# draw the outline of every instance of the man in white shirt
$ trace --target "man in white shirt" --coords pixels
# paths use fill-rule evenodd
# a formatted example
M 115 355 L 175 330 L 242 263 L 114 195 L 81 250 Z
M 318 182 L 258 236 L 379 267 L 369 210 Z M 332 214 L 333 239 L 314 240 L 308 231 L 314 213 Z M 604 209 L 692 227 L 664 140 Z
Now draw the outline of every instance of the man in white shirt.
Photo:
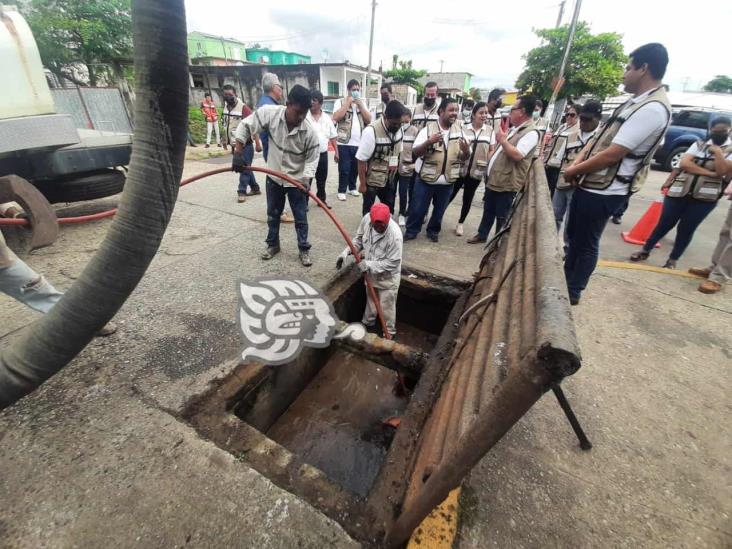
M 501 230 L 507 218 L 516 193 L 527 183 L 529 171 L 534 152 L 539 142 L 539 132 L 534 126 L 532 117 L 536 100 L 530 96 L 523 96 L 518 98 L 511 110 L 509 116 L 512 127 L 508 133 L 498 130 L 496 137 L 498 145 L 490 160 L 486 173 L 487 181 L 482 219 L 476 235 L 467 240 L 467 244 L 485 243 L 495 222 L 497 232 Z
M 265 105 L 243 120 L 235 131 L 236 145 L 232 167 L 233 171 L 241 171 L 244 165 L 243 149 L 251 140 L 253 135 L 266 131 L 273 146 L 269 151 L 266 165 L 271 169 L 281 172 L 305 185 L 314 177 L 319 157 L 319 147 L 318 138 L 312 125 L 305 120 L 311 106 L 311 98 L 309 90 L 300 85 L 296 85 L 289 91 L 286 106 Z M 303 266 L 310 267 L 312 263 L 309 254 L 307 210 L 306 195 L 299 189 L 276 176 L 267 176 L 266 183 L 268 235 L 266 239 L 267 249 L 260 257 L 267 261 L 280 252 L 279 229 L 282 212 L 287 198 L 294 215 L 300 260 Z
M 637 176 L 642 179 L 651 157 L 661 140 L 670 121 L 670 112 L 662 81 L 668 62 L 668 54 L 664 45 L 653 43 L 644 45 L 632 52 L 623 77 L 625 90 L 633 94 L 633 98 L 617 109 L 614 114 L 596 134 L 574 163 L 564 171 L 565 180 L 579 186 L 575 191 L 570 208 L 568 223 L 569 248 L 565 260 L 565 271 L 570 301 L 573 305 L 579 304 L 581 292 L 585 289 L 598 260 L 600 239 L 608 220 L 625 201 Z M 603 140 L 605 131 L 612 131 L 619 126 L 610 144 L 595 151 L 592 147 Z M 602 183 L 604 177 L 613 180 Z
M 360 84 L 357 80 L 353 79 L 347 83 L 348 95 L 343 99 L 336 100 L 334 104 L 333 120 L 337 125 L 337 136 L 339 155 L 339 174 L 338 199 L 342 201 L 346 200 L 346 193 L 359 197 L 359 193 L 356 189 L 357 167 L 357 161 L 355 157 L 360 142 L 362 130 L 371 123 L 371 114 L 361 97 Z
M 322 93 L 318 90 L 311 90 L 311 107 L 306 118 L 307 121 L 311 123 L 317 134 L 319 142 L 319 152 L 320 154 L 317 167 L 315 174 L 315 179 L 317 187 L 317 197 L 324 202 L 329 209 L 333 208 L 327 204 L 325 188 L 328 172 L 328 148 L 329 142 L 335 151 L 334 160 L 337 164 L 339 160 L 337 145 L 336 140 L 337 135 L 333 121 L 328 114 L 322 111 L 323 97 Z

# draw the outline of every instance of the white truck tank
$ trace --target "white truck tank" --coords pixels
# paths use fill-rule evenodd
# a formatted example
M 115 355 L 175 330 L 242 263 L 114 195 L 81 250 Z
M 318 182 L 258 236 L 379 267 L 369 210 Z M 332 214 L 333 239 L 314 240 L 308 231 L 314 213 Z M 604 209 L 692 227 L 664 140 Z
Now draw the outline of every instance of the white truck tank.
M 0 119 L 55 113 L 54 104 L 47 84 L 40 56 L 32 32 L 23 18 L 14 6 L 0 6 L 0 72 L 3 76 L 3 99 L 0 103 Z

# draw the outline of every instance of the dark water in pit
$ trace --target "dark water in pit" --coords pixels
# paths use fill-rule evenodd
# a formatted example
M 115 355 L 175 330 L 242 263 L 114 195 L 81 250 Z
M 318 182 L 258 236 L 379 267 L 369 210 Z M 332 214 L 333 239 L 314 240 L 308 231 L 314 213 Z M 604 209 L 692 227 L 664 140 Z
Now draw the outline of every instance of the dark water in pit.
M 381 425 L 382 421 L 392 416 L 399 416 L 407 406 L 407 399 L 397 397 L 392 393 L 397 377 L 394 371 L 344 350 L 339 349 L 334 352 L 318 374 L 278 420 L 267 432 L 268 436 L 325 473 L 329 478 L 355 494 L 366 495 L 377 476 L 391 441 L 392 432 Z

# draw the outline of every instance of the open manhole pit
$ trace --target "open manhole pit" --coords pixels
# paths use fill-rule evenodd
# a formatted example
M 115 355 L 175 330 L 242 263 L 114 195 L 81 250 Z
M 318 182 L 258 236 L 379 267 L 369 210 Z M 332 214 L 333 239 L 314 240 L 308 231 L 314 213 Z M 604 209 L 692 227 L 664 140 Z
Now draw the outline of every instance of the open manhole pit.
M 421 371 L 443 332 L 457 300 L 468 284 L 405 269 L 397 302 L 397 343 L 400 352 L 385 352 L 393 345 L 378 337 L 369 336 L 373 344 L 357 345 L 340 341 L 325 349 L 304 349 L 297 360 L 279 367 L 253 363 L 240 364 L 207 393 L 193 398 L 185 415 L 200 433 L 253 467 L 282 487 L 300 496 L 343 524 L 352 535 L 365 541 L 368 522 L 366 501 L 375 482 L 388 466 L 386 460 L 395 429 L 384 421 L 407 414 L 411 398 L 398 393 L 397 371 L 401 371 L 409 388 L 414 389 L 419 382 Z M 348 322 L 360 321 L 366 301 L 363 281 L 352 273 L 335 279 L 325 290 L 341 320 Z M 404 356 L 418 357 L 412 364 L 399 364 Z

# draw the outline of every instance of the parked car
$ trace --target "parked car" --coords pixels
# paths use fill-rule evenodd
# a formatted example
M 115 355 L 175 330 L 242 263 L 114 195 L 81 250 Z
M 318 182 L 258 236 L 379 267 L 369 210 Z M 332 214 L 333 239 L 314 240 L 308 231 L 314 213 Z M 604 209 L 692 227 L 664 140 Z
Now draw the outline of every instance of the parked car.
M 654 156 L 654 160 L 658 163 L 667 171 L 677 168 L 684 153 L 694 142 L 707 137 L 711 120 L 720 115 L 732 117 L 732 113 L 728 112 L 699 108 L 685 108 L 671 114 L 672 120 L 664 139 L 663 144 L 659 147 Z

